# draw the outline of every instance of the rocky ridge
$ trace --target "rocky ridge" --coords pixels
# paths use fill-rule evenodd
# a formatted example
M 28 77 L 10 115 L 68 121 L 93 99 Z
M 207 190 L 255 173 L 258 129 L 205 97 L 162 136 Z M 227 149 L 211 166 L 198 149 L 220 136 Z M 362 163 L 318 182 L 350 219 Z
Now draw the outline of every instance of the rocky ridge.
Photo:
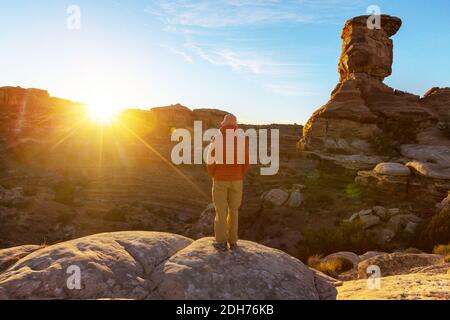
M 395 174 L 372 174 L 375 184 L 390 191 L 389 185 L 412 185 L 411 189 L 402 191 L 403 196 L 415 197 L 421 193 L 434 198 L 442 196 L 449 187 L 450 151 L 449 119 L 450 109 L 450 88 L 433 88 L 422 97 L 394 89 L 384 84 L 383 80 L 392 73 L 393 53 L 393 42 L 391 38 L 398 32 L 402 24 L 399 18 L 386 15 L 381 16 L 381 29 L 368 29 L 366 23 L 369 16 L 360 16 L 347 21 L 342 32 L 343 46 L 339 64 L 340 82 L 332 93 L 331 98 L 325 105 L 314 113 L 304 128 L 304 135 L 299 144 L 301 149 L 322 159 L 353 170 L 369 170 L 384 162 L 398 163 L 411 167 L 411 179 L 392 179 L 392 183 L 381 176 L 398 176 Z M 366 178 L 370 174 L 363 172 L 358 175 Z

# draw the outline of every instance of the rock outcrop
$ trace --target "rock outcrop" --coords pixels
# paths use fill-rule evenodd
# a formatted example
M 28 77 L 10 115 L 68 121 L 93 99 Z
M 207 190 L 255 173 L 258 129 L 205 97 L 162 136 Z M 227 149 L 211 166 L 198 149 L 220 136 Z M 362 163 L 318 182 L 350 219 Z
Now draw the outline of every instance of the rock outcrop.
M 332 93 L 331 98 L 325 105 L 314 113 L 304 128 L 304 135 L 298 146 L 307 153 L 312 153 L 322 159 L 353 170 L 364 170 L 373 169 L 381 162 L 400 163 L 393 172 L 393 164 L 374 170 L 372 175 L 366 172 L 359 175 L 363 181 L 372 178 L 370 182 L 382 187 L 393 185 L 397 194 L 407 194 L 407 184 L 412 185 L 411 196 L 416 196 L 420 193 L 439 197 L 442 193 L 439 182 L 433 184 L 426 180 L 408 180 L 407 168 L 401 167 L 412 160 L 415 165 L 408 165 L 412 171 L 422 177 L 445 180 L 449 177 L 450 161 L 448 155 L 450 151 L 450 88 L 433 88 L 422 97 L 393 89 L 383 83 L 384 79 L 392 73 L 393 53 L 393 42 L 391 38 L 397 33 L 402 24 L 399 18 L 386 15 L 381 15 L 381 29 L 371 29 L 367 27 L 368 16 L 360 16 L 347 21 L 342 32 L 343 48 L 339 64 L 340 82 Z M 388 187 L 385 193 L 392 193 L 393 189 Z
M 98 299 L 102 298 L 137 299 L 240 299 L 248 300 L 257 299 L 335 299 L 337 292 L 330 278 L 310 269 L 298 260 L 278 250 L 269 248 L 252 242 L 240 241 L 238 250 L 225 252 L 217 251 L 213 246 L 213 238 L 204 238 L 197 241 L 178 235 L 153 232 L 120 232 L 95 235 L 43 248 L 29 247 L 20 247 L 0 251 L 0 280 L 0 299 Z M 17 261 L 11 265 L 11 257 Z

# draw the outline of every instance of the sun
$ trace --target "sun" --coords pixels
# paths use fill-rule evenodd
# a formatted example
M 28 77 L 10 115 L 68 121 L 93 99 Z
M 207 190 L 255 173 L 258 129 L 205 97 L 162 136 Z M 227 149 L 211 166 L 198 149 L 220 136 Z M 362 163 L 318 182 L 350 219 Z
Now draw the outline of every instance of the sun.
M 86 105 L 86 110 L 87 114 L 91 120 L 97 123 L 102 124 L 108 124 L 112 123 L 115 118 L 120 110 L 112 105 L 108 103 L 102 102 L 104 103 L 94 103 Z

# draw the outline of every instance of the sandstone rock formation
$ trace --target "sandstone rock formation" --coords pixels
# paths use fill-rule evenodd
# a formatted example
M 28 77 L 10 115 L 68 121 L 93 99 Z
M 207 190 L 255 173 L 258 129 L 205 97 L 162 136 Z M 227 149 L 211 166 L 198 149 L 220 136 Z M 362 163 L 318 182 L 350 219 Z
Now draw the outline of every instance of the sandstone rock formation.
M 393 52 L 393 41 L 389 38 L 396 34 L 403 22 L 398 18 L 385 15 L 381 17 L 381 23 L 382 31 L 375 29 L 369 29 L 367 26 L 367 16 L 356 17 L 346 22 L 342 33 L 343 47 L 339 65 L 339 72 L 341 76 L 341 81 L 343 81 L 353 74 L 358 73 L 365 73 L 381 80 L 392 74 Z
M 161 127 L 176 128 L 191 128 L 195 121 L 201 121 L 204 129 L 205 130 L 212 128 L 218 128 L 223 120 L 227 112 L 216 109 L 198 109 L 192 110 L 180 104 L 170 106 L 153 108 L 149 111 L 154 118 L 156 124 Z
M 236 251 L 220 252 L 213 248 L 213 238 L 206 238 L 196 241 L 173 234 L 150 232 L 120 232 L 114 233 L 100 234 L 43 248 L 29 247 L 20 247 L 0 251 L 0 299 L 95 299 L 104 298 L 147 299 L 304 299 L 312 300 L 325 299 L 336 299 L 336 290 L 332 281 L 326 276 L 311 270 L 298 260 L 280 251 L 243 240 Z M 80 273 L 80 289 L 71 277 L 77 269 Z M 11 257 L 18 260 L 11 265 Z
M 368 16 L 360 16 L 347 21 L 342 32 L 343 48 L 339 64 L 340 82 L 332 93 L 331 98 L 325 105 L 314 113 L 304 128 L 304 135 L 299 145 L 303 151 L 314 154 L 322 159 L 353 170 L 363 170 L 374 169 L 378 163 L 389 161 L 404 166 L 410 161 L 420 162 L 420 165 L 410 165 L 421 176 L 434 179 L 448 180 L 450 161 L 448 156 L 450 149 L 449 121 L 450 107 L 450 88 L 433 88 L 422 97 L 393 89 L 381 82 L 392 73 L 393 53 L 393 42 L 390 38 L 398 32 L 402 24 L 400 19 L 392 16 L 381 15 L 381 29 L 368 29 L 367 24 Z M 384 173 L 378 172 L 380 167 L 371 173 L 363 172 L 360 176 L 364 185 L 373 184 L 385 189 L 387 194 L 394 190 L 398 194 L 416 196 L 421 193 L 435 198 L 442 194 L 441 181 L 435 182 L 407 177 L 407 170 L 403 167 L 401 176 L 384 166 Z M 413 186 L 407 191 L 407 184 Z

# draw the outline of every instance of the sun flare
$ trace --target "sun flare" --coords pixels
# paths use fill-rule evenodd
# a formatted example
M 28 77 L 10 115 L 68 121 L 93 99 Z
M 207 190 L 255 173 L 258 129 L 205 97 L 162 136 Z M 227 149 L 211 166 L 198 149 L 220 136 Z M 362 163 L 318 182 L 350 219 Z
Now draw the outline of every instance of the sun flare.
M 91 120 L 97 123 L 102 124 L 110 124 L 115 118 L 119 112 L 120 110 L 112 105 L 107 103 L 94 103 L 86 105 L 86 110 L 87 114 Z

